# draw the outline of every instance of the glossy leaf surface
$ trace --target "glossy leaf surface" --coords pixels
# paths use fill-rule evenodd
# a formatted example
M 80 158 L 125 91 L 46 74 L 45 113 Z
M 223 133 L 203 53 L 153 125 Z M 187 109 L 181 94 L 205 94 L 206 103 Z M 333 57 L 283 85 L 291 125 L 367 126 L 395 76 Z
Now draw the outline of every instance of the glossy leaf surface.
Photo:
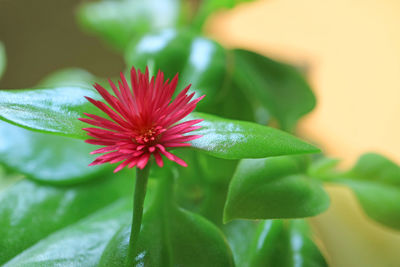
M 400 167 L 388 159 L 378 154 L 364 154 L 359 160 L 352 170 L 342 175 L 337 175 L 341 178 L 334 179 L 333 181 L 345 184 L 351 188 L 354 192 L 366 214 L 373 219 L 389 227 L 400 230 Z
M 2 42 L 0 42 L 0 80 L 5 70 L 6 66 L 6 61 L 7 63 L 6 57 L 6 53 L 5 48 Z
M 121 200 L 117 202 L 70 226 L 54 233 L 29 248 L 9 262 L 4 266 L 41 266 L 45 267 L 56 266 L 98 266 L 103 250 L 116 231 L 125 223 L 129 221 L 130 213 L 130 208 L 129 201 L 125 200 Z
M 167 29 L 162 31 L 145 35 L 130 44 L 126 49 L 125 58 L 128 66 L 131 65 L 143 71 L 148 66 L 153 76 L 159 69 L 163 71 L 166 77 L 172 78 L 176 73 L 182 70 L 188 57 L 190 49 L 190 45 L 195 35 L 189 31 L 179 31 L 175 29 Z
M 224 221 L 241 218 L 246 219 L 263 219 L 286 218 L 293 218 L 313 216 L 322 212 L 328 208 L 329 204 L 329 198 L 319 182 L 311 179 L 304 174 L 306 165 L 303 158 L 286 156 L 284 157 L 275 157 L 255 160 L 247 159 L 240 162 L 230 184 L 228 195 L 224 211 Z
M 253 221 L 236 220 L 231 222 L 224 226 L 224 231 L 234 254 L 235 262 L 235 266 L 246 267 L 273 266 L 292 267 L 296 266 L 313 267 L 318 267 L 327 266 L 326 262 L 311 238 L 311 233 L 306 221 L 302 220 L 289 220 L 285 221 L 279 220 L 269 220 L 257 222 Z
M 99 112 L 94 106 L 87 102 L 83 96 L 100 97 L 93 90 L 75 87 L 66 87 L 64 88 L 9 91 L 0 91 L 0 118 L 18 125 L 31 129 L 79 138 L 86 139 L 86 135 L 81 129 L 86 125 L 77 120 L 84 112 L 98 114 Z M 255 158 L 291 154 L 314 153 L 319 152 L 318 149 L 284 132 L 268 127 L 249 122 L 229 120 L 202 113 L 192 113 L 188 119 L 200 118 L 205 120 L 199 125 L 203 126 L 197 133 L 204 136 L 192 142 L 193 147 L 201 150 L 213 156 L 228 159 Z
M 180 31 L 172 29 L 168 29 L 158 33 L 146 35 L 137 41 L 132 43 L 127 50 L 126 56 L 127 66 L 134 66 L 142 70 L 148 66 L 154 75 L 159 70 L 163 71 L 166 77 L 172 77 L 179 73 L 179 82 L 178 86 L 180 90 L 192 83 L 191 90 L 196 92 L 198 96 L 207 95 L 197 106 L 201 110 L 210 106 L 216 102 L 215 98 L 222 93 L 228 74 L 226 51 L 217 43 L 204 37 L 197 36 L 189 31 Z
M 70 184 L 84 181 L 94 177 L 108 168 L 104 166 L 89 167 L 88 164 L 95 158 L 89 154 L 93 150 L 93 146 L 85 143 L 81 140 L 60 136 L 31 131 L 0 121 L 0 163 L 18 173 L 24 174 L 30 178 L 41 182 L 53 184 Z
M 201 113 L 192 113 L 187 119 L 203 119 L 205 120 L 197 125 L 203 126 L 195 133 L 204 136 L 191 142 L 193 147 L 201 150 L 213 156 L 227 159 L 260 158 L 274 156 L 294 154 L 313 153 L 320 152 L 317 148 L 298 139 L 282 131 L 250 122 L 230 120 L 207 114 Z
M 214 266 L 233 266 L 233 259 L 228 245 L 224 239 L 222 233 L 210 222 L 198 215 L 183 210 L 177 207 L 173 202 L 172 186 L 166 177 L 163 177 L 160 182 L 155 197 L 145 210 L 135 259 L 135 266 Z M 128 226 L 119 231 L 114 237 L 107 247 L 102 258 L 100 266 L 122 266 L 126 253 L 130 230 Z
M 86 29 L 95 33 L 109 42 L 117 48 L 123 50 L 132 38 L 136 38 L 147 32 L 159 29 L 176 26 L 179 22 L 180 10 L 180 1 L 176 0 L 121 0 L 117 1 L 107 0 L 100 0 L 100 1 L 85 3 L 80 7 L 78 14 L 78 18 L 81 25 Z
M 73 223 L 104 207 L 106 205 L 132 192 L 131 188 L 133 185 L 131 178 L 121 174 L 122 175 L 109 177 L 113 179 L 99 179 L 94 182 L 82 184 L 78 186 L 62 187 L 58 187 L 43 185 L 27 180 L 20 181 L 0 192 L 0 240 L 0 264 L 4 263 L 9 260 L 48 235 Z M 74 249 L 67 246 L 59 252 L 61 253 L 65 250 Z
M 255 267 L 262 266 L 303 267 L 317 267 L 328 266 L 321 253 L 311 239 L 311 235 L 309 227 L 305 220 L 292 220 L 288 221 L 272 220 L 268 220 L 260 223 L 248 252 L 248 262 L 243 262 L 243 266 Z
M 13 124 L 34 130 L 68 136 L 81 138 L 86 135 L 81 129 L 87 125 L 77 120 L 79 118 L 83 116 L 83 112 L 92 113 L 98 112 L 96 108 L 83 97 L 88 96 L 94 98 L 99 98 L 99 95 L 92 89 L 81 87 L 61 87 L 55 88 L 28 90 L 0 90 L 0 119 L 7 121 Z
M 249 264 L 249 249 L 257 229 L 259 222 L 255 221 L 247 220 L 234 220 L 222 226 L 222 229 L 232 250 L 235 264 L 235 266 L 245 266 Z
M 299 118 L 311 111 L 314 107 L 316 102 L 315 97 L 303 76 L 297 69 L 292 66 L 272 60 L 256 53 L 244 50 L 233 50 L 235 66 L 234 77 L 235 81 L 238 85 L 246 94 L 250 94 L 255 102 L 260 102 L 278 121 L 281 127 L 286 130 L 292 130 Z

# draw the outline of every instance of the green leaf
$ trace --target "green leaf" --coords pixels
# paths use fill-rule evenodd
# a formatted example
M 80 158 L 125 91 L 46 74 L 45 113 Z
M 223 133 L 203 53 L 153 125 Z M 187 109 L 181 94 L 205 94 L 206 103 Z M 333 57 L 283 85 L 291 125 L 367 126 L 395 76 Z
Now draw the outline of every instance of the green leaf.
M 89 217 L 70 226 L 56 232 L 37 243 L 4 265 L 5 266 L 98 266 L 99 261 L 103 251 L 108 242 L 119 228 L 129 220 L 130 214 L 130 201 L 123 199 L 102 209 Z
M 382 224 L 395 229 L 400 230 L 400 167 L 388 159 L 380 155 L 371 153 L 362 156 L 352 170 L 346 173 L 339 175 L 332 181 L 344 184 L 348 186 L 353 190 L 363 209 L 369 217 Z
M 260 223 L 248 252 L 248 261 L 241 266 L 247 267 L 270 266 L 293 267 L 317 267 L 328 266 L 321 253 L 311 239 L 311 234 L 308 224 L 303 220 L 292 220 L 288 221 L 272 220 L 268 220 Z
M 182 207 L 190 211 L 197 213 L 206 218 L 218 226 L 222 225 L 222 215 L 229 183 L 238 162 L 234 160 L 226 160 L 213 157 L 203 153 L 198 153 L 193 150 L 176 150 L 175 154 L 186 161 L 189 167 L 181 167 L 171 163 L 167 168 L 172 168 L 176 169 L 177 176 L 175 190 L 177 203 Z
M 297 69 L 292 66 L 272 60 L 256 53 L 244 50 L 233 50 L 235 71 L 233 76 L 235 81 L 245 94 L 250 94 L 253 100 L 263 105 L 278 121 L 282 129 L 291 131 L 294 127 L 298 119 L 312 110 L 315 106 L 316 100 L 308 84 L 301 73 Z
M 251 221 L 236 220 L 231 222 L 224 226 L 224 231 L 234 254 L 235 262 L 235 266 L 246 267 L 273 266 L 292 267 L 296 266 L 313 267 L 318 267 L 327 266 L 326 262 L 316 246 L 311 239 L 311 233 L 308 224 L 303 220 L 290 220 L 286 221 L 278 220 L 269 220 L 258 223 Z
M 213 13 L 220 10 L 225 9 L 230 9 L 243 2 L 251 2 L 255 0 L 217 0 L 219 1 L 211 0 L 202 0 L 198 11 L 195 18 L 193 22 L 193 27 L 197 28 L 200 30 L 207 18 Z
M 239 218 L 248 219 L 263 219 L 286 218 L 293 218 L 313 216 L 325 211 L 329 205 L 329 197 L 323 189 L 318 181 L 312 180 L 304 174 L 306 164 L 303 158 L 286 156 L 284 157 L 275 157 L 255 160 L 247 159 L 240 162 L 230 184 L 228 195 L 224 211 L 224 222 Z
M 255 233 L 257 229 L 258 222 L 254 221 L 246 220 L 236 220 L 228 223 L 222 226 L 223 231 L 232 250 L 234 259 L 235 265 L 236 266 L 244 267 L 249 264 L 249 258 L 248 254 L 250 245 L 254 237 Z
M 216 99 L 212 106 L 207 109 L 207 113 L 230 119 L 250 121 L 256 122 L 263 125 L 267 125 L 269 119 L 258 119 L 260 118 L 258 110 L 255 109 L 251 101 L 230 79 L 226 84 L 221 91 L 221 95 Z M 205 98 L 208 98 L 207 94 Z
M 226 91 L 224 87 L 228 76 L 227 59 L 226 51 L 217 43 L 209 39 L 195 35 L 189 31 L 180 31 L 172 29 L 168 29 L 157 33 L 145 35 L 140 39 L 130 45 L 127 50 L 126 57 L 127 65 L 136 67 L 143 70 L 148 66 L 154 75 L 159 70 L 163 71 L 166 77 L 172 78 L 175 74 L 180 73 L 178 88 L 177 92 L 192 83 L 191 90 L 196 92 L 196 96 L 207 95 L 198 105 L 198 109 L 205 110 L 215 103 L 222 95 Z
M 30 129 L 78 138 L 87 139 L 86 134 L 82 130 L 86 125 L 77 120 L 85 112 L 95 114 L 100 112 L 83 97 L 88 96 L 98 99 L 99 95 L 91 89 L 74 87 L 65 87 L 63 88 L 27 90 L 18 90 L 0 91 L 0 118 L 20 126 Z M 187 119 L 204 119 L 201 129 L 196 132 L 204 137 L 192 141 L 193 147 L 216 157 L 228 159 L 255 158 L 292 154 L 315 153 L 320 151 L 316 148 L 280 130 L 248 122 L 229 120 L 202 113 L 192 113 Z
M 232 256 L 228 245 L 224 239 L 222 233 L 212 224 L 200 216 L 186 211 L 179 208 L 174 204 L 172 198 L 172 186 L 166 176 L 159 182 L 158 191 L 154 199 L 145 210 L 135 260 L 136 266 L 215 266 L 233 266 Z M 102 257 L 100 266 L 122 266 L 126 255 L 130 232 L 128 225 L 117 233 L 107 247 Z
M 180 0 L 101 0 L 93 2 L 85 3 L 78 9 L 78 19 L 82 27 L 87 30 L 93 32 L 103 38 L 117 48 L 123 50 L 134 37 L 138 37 L 150 31 L 177 26 L 179 22 L 180 12 Z
M 67 68 L 69 69 L 64 69 L 57 71 L 46 77 L 46 78 L 39 82 L 38 87 L 44 88 L 48 87 L 70 87 L 68 86 L 77 87 L 83 87 L 92 88 L 91 84 L 96 81 L 96 77 L 89 72 L 83 69 L 75 68 Z
M 0 264 L 4 263 L 25 250 L 52 233 L 76 222 L 110 203 L 127 194 L 132 193 L 133 183 L 125 174 L 121 173 L 120 175 L 115 175 L 109 179 L 98 179 L 94 182 L 87 183 L 72 187 L 56 187 L 38 184 L 28 180 L 21 181 L 9 187 L 0 193 Z M 69 246 L 64 246 L 60 252 L 66 252 L 74 248 Z M 98 236 L 102 232 L 96 232 Z M 56 259 L 56 255 L 52 255 Z
M 108 168 L 104 166 L 95 166 L 89 167 L 88 164 L 95 158 L 88 153 L 94 150 L 94 146 L 84 143 L 82 140 L 30 131 L 20 127 L 17 127 L 8 123 L 0 121 L 0 163 L 16 172 L 24 174 L 30 178 L 38 181 L 53 184 L 69 184 L 81 182 L 95 177 L 100 173 Z
M 362 155 L 354 167 L 347 175 L 351 176 L 354 179 L 373 181 L 384 184 L 392 185 L 400 188 L 400 168 L 397 164 L 381 155 L 372 153 L 366 154 Z
M 207 114 L 201 113 L 193 113 L 187 117 L 187 120 L 194 119 L 203 119 L 205 120 L 197 125 L 203 126 L 195 133 L 204 136 L 191 142 L 194 148 L 202 150 L 208 154 L 219 158 L 232 159 L 255 158 L 261 158 L 274 156 L 294 154 L 315 153 L 320 152 L 317 148 L 300 140 L 293 136 L 282 131 L 272 128 L 249 122 L 242 121 L 230 120 Z
M 53 88 L 17 90 L 0 90 L 0 119 L 25 128 L 38 131 L 79 138 L 85 138 L 86 134 L 81 129 L 88 125 L 77 120 L 82 117 L 84 112 L 91 113 L 98 113 L 98 109 L 86 100 L 83 96 L 87 96 L 98 99 L 99 97 L 98 93 L 93 89 L 81 87 L 61 87 L 57 88 Z
M 339 180 L 335 181 L 349 186 L 353 190 L 363 209 L 369 217 L 382 224 L 395 229 L 400 230 L 400 189 L 389 185 L 381 184 L 375 182 L 365 181 Z
M 206 95 L 206 96 L 198 105 L 198 109 L 206 111 L 206 108 L 211 106 L 217 102 L 226 91 L 225 84 L 228 77 L 227 57 L 226 52 L 222 46 L 212 40 L 201 37 L 197 37 L 192 40 L 190 47 L 189 54 L 184 67 L 181 72 L 182 74 L 180 77 L 181 85 L 192 84 L 191 90 L 197 92 L 197 96 Z
M 335 168 L 340 161 L 337 159 L 328 158 L 324 157 L 320 157 L 320 158 L 314 160 L 310 166 L 307 171 L 307 174 L 311 177 L 320 179 L 325 180 L 329 180 L 332 176 L 336 176 L 336 172 Z
M 147 65 L 154 76 L 159 69 L 163 71 L 166 77 L 172 78 L 175 74 L 183 69 L 189 55 L 190 45 L 194 37 L 193 33 L 187 30 L 181 31 L 174 29 L 167 29 L 159 32 L 147 34 L 136 40 L 129 45 L 126 50 L 125 57 L 128 66 L 133 66 L 143 71 Z
M 5 70 L 7 62 L 6 57 L 6 53 L 5 48 L 2 42 L 0 42 L 0 80 Z

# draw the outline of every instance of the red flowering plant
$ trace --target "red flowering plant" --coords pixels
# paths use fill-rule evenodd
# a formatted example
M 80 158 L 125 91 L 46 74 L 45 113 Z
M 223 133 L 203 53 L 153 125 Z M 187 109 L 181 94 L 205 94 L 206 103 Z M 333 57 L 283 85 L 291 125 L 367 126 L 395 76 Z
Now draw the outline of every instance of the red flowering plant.
M 147 164 L 152 155 L 158 166 L 163 167 L 162 155 L 184 167 L 188 166 L 183 160 L 166 150 L 171 148 L 191 146 L 186 142 L 202 137 L 198 135 L 186 135 L 190 132 L 202 127 L 200 126 L 192 126 L 203 120 L 191 120 L 179 123 L 184 118 L 195 109 L 196 105 L 204 96 L 191 101 L 195 93 L 187 95 L 190 85 L 180 92 L 178 96 L 171 102 L 172 97 L 177 85 L 178 79 L 177 74 L 169 83 L 169 80 L 164 81 L 164 75 L 160 70 L 154 80 L 153 76 L 150 81 L 147 67 L 144 74 L 132 67 L 131 72 L 131 89 L 122 72 L 118 89 L 112 81 L 108 81 L 115 95 L 115 97 L 97 83 L 95 88 L 108 104 L 86 97 L 89 101 L 106 114 L 111 120 L 91 114 L 84 113 L 91 119 L 80 118 L 81 121 L 101 128 L 84 128 L 93 139 L 85 141 L 90 144 L 106 146 L 92 152 L 91 154 L 108 153 L 98 158 L 89 165 L 103 164 L 107 162 L 114 163 L 123 161 L 113 172 L 117 172 L 126 166 L 131 168 L 136 166 L 142 170 Z
M 315 97 L 303 74 L 298 68 L 243 49 L 228 49 L 203 35 L 200 30 L 206 18 L 215 9 L 234 6 L 230 1 L 202 1 L 196 4 L 189 2 L 183 7 L 177 3 L 165 5 L 164 1 L 126 1 L 87 2 L 79 8 L 78 16 L 81 26 L 98 35 L 123 54 L 129 75 L 121 74 L 119 83 L 108 82 L 82 69 L 66 69 L 55 72 L 38 83 L 34 88 L 21 90 L 0 90 L 0 237 L 0 266 L 211 266 L 328 266 L 305 217 L 318 215 L 329 207 L 329 198 L 322 185 L 324 181 L 346 185 L 354 191 L 367 215 L 385 226 L 400 230 L 397 201 L 400 167 L 386 158 L 376 154 L 365 154 L 348 172 L 334 169 L 337 161 L 326 157 L 318 148 L 294 136 L 297 121 L 315 107 Z M 5 66 L 4 49 L 0 44 L 0 76 Z M 155 2 L 164 8 L 154 8 Z
M 122 73 L 119 88 L 109 79 L 109 83 L 115 96 L 111 95 L 108 91 L 98 84 L 94 84 L 97 91 L 109 105 L 86 96 L 89 101 L 109 117 L 108 119 L 92 114 L 84 113 L 91 119 L 79 118 L 84 122 L 101 128 L 83 128 L 92 139 L 85 140 L 89 144 L 105 146 L 94 151 L 90 154 L 106 153 L 93 161 L 89 166 L 107 163 L 123 162 L 113 171 L 118 172 L 125 167 L 132 168 L 145 169 L 152 155 L 160 168 L 164 165 L 162 155 L 182 166 L 187 167 L 185 161 L 168 151 L 171 148 L 191 146 L 187 142 L 201 137 L 201 135 L 186 135 L 202 126 L 193 126 L 202 121 L 201 119 L 179 122 L 195 109 L 196 105 L 204 96 L 192 100 L 194 92 L 187 96 L 190 85 L 181 91 L 173 101 L 171 99 L 175 91 L 178 81 L 178 74 L 170 81 L 164 81 L 164 75 L 160 70 L 155 78 L 149 79 L 149 72 L 147 67 L 144 74 L 132 67 L 131 72 L 131 87 Z M 140 226 L 142 209 L 147 181 L 139 181 L 139 177 L 143 180 L 147 180 L 148 171 L 143 176 L 138 169 L 135 196 L 142 195 L 140 199 L 135 198 L 132 227 Z M 133 240 L 136 240 L 140 229 L 132 229 L 130 249 L 126 265 L 133 265 L 134 253 Z M 139 220 L 136 224 L 135 219 Z

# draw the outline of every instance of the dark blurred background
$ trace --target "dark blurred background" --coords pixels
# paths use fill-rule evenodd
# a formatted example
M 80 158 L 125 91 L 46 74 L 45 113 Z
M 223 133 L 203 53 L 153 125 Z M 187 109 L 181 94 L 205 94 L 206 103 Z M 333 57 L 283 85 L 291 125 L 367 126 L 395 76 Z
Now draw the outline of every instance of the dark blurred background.
M 55 70 L 68 67 L 80 67 L 96 75 L 109 77 L 114 75 L 124 68 L 123 61 L 121 55 L 115 52 L 109 47 L 93 36 L 85 33 L 79 28 L 74 14 L 81 0 L 35 0 L 28 1 L 0 0 L 0 39 L 5 45 L 7 56 L 7 66 L 3 77 L 0 81 L 0 89 L 27 88 L 34 86 L 40 79 Z

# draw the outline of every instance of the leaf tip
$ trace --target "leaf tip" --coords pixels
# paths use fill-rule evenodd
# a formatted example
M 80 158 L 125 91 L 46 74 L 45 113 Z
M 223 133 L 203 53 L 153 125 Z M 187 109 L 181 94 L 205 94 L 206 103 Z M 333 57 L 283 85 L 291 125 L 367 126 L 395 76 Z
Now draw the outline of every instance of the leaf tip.
M 322 153 L 322 150 L 319 148 L 313 145 L 308 143 L 308 142 L 303 141 L 304 143 L 304 147 L 303 152 L 309 154 L 315 154 Z

